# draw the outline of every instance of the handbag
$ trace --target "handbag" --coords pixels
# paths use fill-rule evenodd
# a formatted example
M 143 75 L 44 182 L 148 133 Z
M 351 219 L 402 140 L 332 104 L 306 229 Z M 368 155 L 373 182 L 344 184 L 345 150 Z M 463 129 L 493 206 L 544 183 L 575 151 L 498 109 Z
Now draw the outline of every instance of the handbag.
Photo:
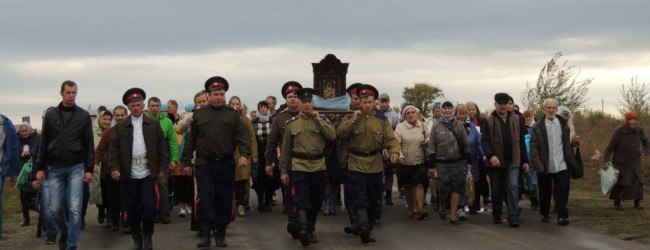
M 468 169 L 467 176 L 465 183 L 465 194 L 466 204 L 473 204 L 475 199 L 475 189 L 471 171 L 469 170 Z
M 32 172 L 33 166 L 33 162 L 31 158 L 23 165 L 23 166 L 18 176 L 16 184 L 16 188 L 17 188 L 23 191 L 30 192 L 36 192 L 37 190 L 33 187 L 31 181 L 30 183 L 29 178 Z
M 520 193 L 529 195 L 534 193 L 535 191 L 534 187 L 532 184 L 532 182 L 529 174 L 522 171 L 520 171 L 519 179 L 520 185 Z
M 574 156 L 575 158 L 575 166 L 569 169 L 572 178 L 575 179 L 581 178 L 584 174 L 584 167 L 580 152 L 579 147 L 576 147 L 576 151 Z

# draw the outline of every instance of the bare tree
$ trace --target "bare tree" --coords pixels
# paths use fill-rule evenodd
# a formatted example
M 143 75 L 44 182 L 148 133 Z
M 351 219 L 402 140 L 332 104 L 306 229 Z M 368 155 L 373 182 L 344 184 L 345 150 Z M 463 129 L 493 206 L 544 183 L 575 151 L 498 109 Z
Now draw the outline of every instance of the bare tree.
M 650 104 L 648 100 L 650 97 L 650 87 L 648 84 L 644 83 L 639 84 L 636 77 L 632 77 L 630 83 L 626 88 L 626 84 L 622 84 L 620 92 L 621 92 L 621 98 L 617 100 L 620 102 L 617 106 L 618 111 L 622 114 L 625 114 L 631 111 L 635 112 L 641 116 L 647 116 L 650 112 Z
M 538 80 L 534 86 L 531 86 L 530 82 L 526 82 L 526 88 L 521 97 L 522 104 L 528 109 L 532 110 L 538 114 L 542 112 L 543 101 L 548 98 L 554 98 L 562 105 L 566 106 L 571 110 L 575 110 L 582 106 L 588 101 L 587 94 L 593 78 L 588 78 L 581 80 L 577 80 L 580 71 L 575 72 L 574 66 L 567 66 L 566 60 L 561 64 L 557 64 L 563 53 L 558 52 L 549 62 L 545 64 L 539 74 Z
M 436 98 L 444 96 L 442 89 L 437 86 L 427 83 L 415 83 L 413 87 L 405 86 L 402 95 L 406 103 L 409 103 L 421 110 L 422 114 L 427 118 L 431 110 L 431 105 Z

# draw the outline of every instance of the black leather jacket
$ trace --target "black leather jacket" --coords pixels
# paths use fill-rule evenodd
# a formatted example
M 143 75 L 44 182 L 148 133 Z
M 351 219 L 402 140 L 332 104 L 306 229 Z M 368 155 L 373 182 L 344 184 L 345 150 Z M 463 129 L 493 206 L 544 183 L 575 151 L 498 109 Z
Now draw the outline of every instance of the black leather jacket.
M 68 124 L 64 127 L 62 119 L 63 114 L 62 110 L 66 108 L 60 103 L 57 107 L 51 110 L 46 113 L 43 120 L 40 149 L 37 159 L 34 165 L 36 170 L 45 170 L 48 166 L 57 167 L 69 166 L 83 163 L 85 167 L 85 172 L 92 172 L 93 168 L 94 150 L 92 122 L 88 112 L 75 105 L 73 108 L 73 113 Z

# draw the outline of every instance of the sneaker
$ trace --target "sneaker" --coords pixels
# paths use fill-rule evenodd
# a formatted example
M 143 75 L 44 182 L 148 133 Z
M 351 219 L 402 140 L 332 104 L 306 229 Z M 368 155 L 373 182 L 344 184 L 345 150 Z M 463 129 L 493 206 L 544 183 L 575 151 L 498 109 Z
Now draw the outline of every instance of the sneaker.
M 464 210 L 459 209 L 458 211 L 457 209 L 457 214 L 458 220 L 463 221 L 467 220 L 468 218 Z
M 544 223 L 549 222 L 550 222 L 550 218 L 551 219 L 549 215 L 543 215 L 541 221 L 542 222 L 546 222 Z
M 55 243 L 56 243 L 56 236 L 54 237 L 47 237 L 46 241 L 45 239 L 45 244 L 47 245 L 51 245 Z
M 187 212 L 185 208 L 180 208 L 180 210 L 178 216 L 181 217 L 185 217 L 187 216 Z

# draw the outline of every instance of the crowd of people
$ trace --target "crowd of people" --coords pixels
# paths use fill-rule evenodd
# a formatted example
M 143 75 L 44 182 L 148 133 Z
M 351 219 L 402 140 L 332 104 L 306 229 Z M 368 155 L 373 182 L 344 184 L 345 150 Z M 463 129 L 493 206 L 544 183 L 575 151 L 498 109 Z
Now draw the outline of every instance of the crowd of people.
M 47 244 L 58 243 L 61 249 L 76 249 L 79 235 L 86 225 L 85 215 L 89 203 L 98 207 L 97 222 L 112 231 L 131 233 L 135 249 L 153 249 L 154 223 L 170 224 L 172 207 L 179 205 L 178 217 L 191 217 L 191 230 L 198 231 L 198 247 L 210 247 L 214 236 L 216 246 L 226 247 L 226 228 L 235 218 L 250 213 L 251 189 L 256 192 L 258 213 L 268 213 L 281 198 L 283 213 L 288 216 L 286 231 L 305 246 L 319 242 L 315 234 L 318 214 L 336 215 L 338 206 L 345 205 L 350 224 L 344 227 L 344 233 L 358 236 L 363 244 L 375 242 L 372 232 L 382 213 L 382 206 L 393 206 L 393 180 L 396 176 L 400 197 L 405 199 L 407 216 L 424 221 L 429 215 L 426 197 L 440 219 L 456 225 L 481 211 L 491 211 L 494 223 L 518 227 L 523 184 L 533 209 L 539 212 L 541 222 L 551 222 L 551 196 L 558 225 L 569 225 L 568 200 L 571 180 L 581 163 L 575 156 L 581 140 L 574 128 L 570 110 L 553 99 L 543 100 L 543 116 L 536 122 L 533 110 L 520 111 L 508 93 L 494 94 L 494 112 L 482 115 L 476 102 L 435 102 L 429 119 L 415 106 L 406 103 L 396 111 L 390 106 L 390 97 L 368 84 L 354 83 L 345 90 L 351 101 L 349 110 L 319 112 L 314 106 L 315 91 L 294 81 L 286 82 L 279 91 L 286 103 L 279 106 L 277 97 L 269 96 L 249 112 L 238 96 L 227 98 L 228 80 L 216 76 L 208 79 L 182 114 L 175 99 L 163 103 L 158 97 L 148 97 L 144 89 L 132 88 L 123 93 L 122 104 L 109 110 L 102 106 L 97 112 L 97 123 L 93 126 L 89 113 L 76 105 L 77 84 L 71 81 L 62 82 L 60 92 L 62 101 L 44 113 L 42 130 L 39 134 L 27 122 L 15 127 L 5 115 L 0 117 L 0 157 L 1 161 L 0 196 L 7 176 L 12 184 L 23 166 L 33 163 L 32 186 L 37 190 L 20 190 L 24 226 L 30 226 L 30 203 L 38 194 Z M 638 114 L 628 113 L 624 124 L 615 129 L 605 153 L 604 169 L 612 163 L 620 170 L 619 179 L 610 196 L 616 209 L 622 209 L 621 200 L 634 200 L 634 209 L 642 209 L 643 185 L 639 158 L 648 154 L 648 140 L 638 123 Z M 472 182 L 473 192 L 468 192 L 468 182 Z M 0 238 L 2 218 L 0 200 Z

